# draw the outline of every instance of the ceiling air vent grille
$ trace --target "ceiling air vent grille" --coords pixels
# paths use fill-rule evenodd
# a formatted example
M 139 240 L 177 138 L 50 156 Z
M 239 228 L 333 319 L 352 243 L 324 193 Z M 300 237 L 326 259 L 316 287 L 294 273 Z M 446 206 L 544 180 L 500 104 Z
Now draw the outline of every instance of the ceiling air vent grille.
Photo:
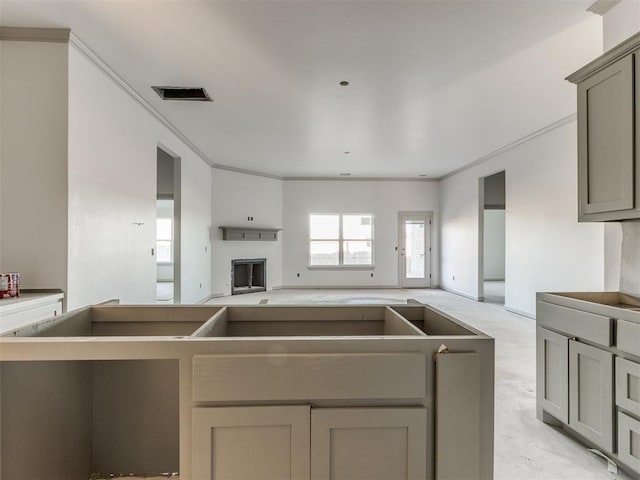
M 204 88 L 179 87 L 157 86 L 152 86 L 153 90 L 164 100 L 189 101 L 212 101 L 208 94 Z

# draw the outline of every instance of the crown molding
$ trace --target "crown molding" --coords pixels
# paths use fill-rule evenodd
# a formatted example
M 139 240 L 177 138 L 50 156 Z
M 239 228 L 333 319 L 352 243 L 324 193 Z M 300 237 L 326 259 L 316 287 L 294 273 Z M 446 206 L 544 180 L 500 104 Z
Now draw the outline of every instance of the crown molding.
M 426 178 L 404 177 L 328 177 L 307 177 L 301 176 L 299 177 L 283 177 L 282 179 L 286 181 L 378 181 L 391 182 L 396 181 L 405 182 L 409 181 L 420 182 L 436 182 L 440 180 L 436 178 Z
M 602 16 L 604 15 L 620 2 L 622 0 L 597 0 L 587 8 L 587 11 Z
M 68 43 L 70 40 L 70 29 L 64 28 L 34 28 L 12 27 L 0 26 L 0 40 L 13 41 L 28 41 L 41 42 Z
M 577 120 L 577 113 L 573 113 L 540 129 L 518 139 L 506 145 L 483 156 L 470 163 L 451 172 L 437 179 L 441 181 L 484 163 L 489 160 L 507 152 L 517 147 L 538 137 Z

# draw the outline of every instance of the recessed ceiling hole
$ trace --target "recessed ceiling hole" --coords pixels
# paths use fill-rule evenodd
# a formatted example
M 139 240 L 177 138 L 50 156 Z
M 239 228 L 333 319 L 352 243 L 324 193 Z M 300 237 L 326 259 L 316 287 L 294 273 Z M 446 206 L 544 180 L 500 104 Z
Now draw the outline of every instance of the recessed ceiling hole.
M 205 89 L 200 87 L 182 87 L 160 86 L 152 86 L 152 89 L 164 100 L 187 101 L 212 101 Z
M 349 82 L 347 81 L 341 81 L 339 84 L 342 86 L 348 86 L 349 84 Z

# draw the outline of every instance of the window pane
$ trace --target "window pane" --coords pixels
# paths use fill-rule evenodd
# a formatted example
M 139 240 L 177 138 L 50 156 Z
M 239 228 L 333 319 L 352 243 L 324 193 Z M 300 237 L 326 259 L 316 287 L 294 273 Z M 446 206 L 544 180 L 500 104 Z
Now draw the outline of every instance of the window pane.
M 339 215 L 310 215 L 310 239 L 339 239 Z
M 156 254 L 157 254 L 156 258 L 158 263 L 169 263 L 172 261 L 172 257 L 171 253 L 172 247 L 171 248 L 172 241 L 158 240 L 156 243 Z
M 339 265 L 339 242 L 335 241 L 310 241 L 310 265 L 318 266 L 327 265 Z
M 343 239 L 353 239 L 372 240 L 372 221 L 373 219 L 371 215 L 343 215 Z
M 343 243 L 344 247 L 343 257 L 345 265 L 372 265 L 372 241 L 346 241 Z
M 157 240 L 172 240 L 172 218 L 158 218 L 156 222 L 157 224 L 156 236 Z
M 407 221 L 405 224 L 405 260 L 406 278 L 425 278 L 425 225 L 424 221 Z

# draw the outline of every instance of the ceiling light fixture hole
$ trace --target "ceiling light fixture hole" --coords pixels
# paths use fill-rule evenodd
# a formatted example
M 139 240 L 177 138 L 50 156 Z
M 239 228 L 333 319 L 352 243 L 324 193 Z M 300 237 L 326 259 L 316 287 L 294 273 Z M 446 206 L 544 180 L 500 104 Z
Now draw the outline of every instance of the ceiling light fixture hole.
M 347 81 L 341 81 L 339 84 L 342 86 L 348 86 L 349 84 L 349 82 Z

